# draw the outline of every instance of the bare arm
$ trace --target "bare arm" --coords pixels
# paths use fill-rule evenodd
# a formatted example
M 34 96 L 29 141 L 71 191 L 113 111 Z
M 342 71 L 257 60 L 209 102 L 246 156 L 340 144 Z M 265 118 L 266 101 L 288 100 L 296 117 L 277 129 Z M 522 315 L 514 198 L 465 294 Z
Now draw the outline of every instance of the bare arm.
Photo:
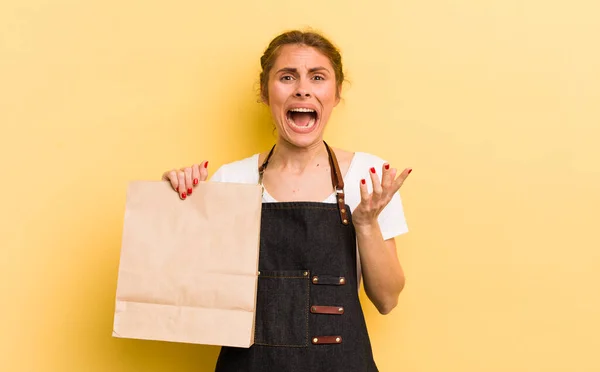
M 404 287 L 405 279 L 403 270 L 397 257 L 395 239 L 384 240 L 378 224 L 370 226 L 357 227 L 357 237 L 360 257 L 361 261 L 362 273 L 366 294 L 381 314 L 389 314 L 397 305 L 399 296 Z
M 378 216 L 399 189 L 412 169 L 406 169 L 396 178 L 396 169 L 392 169 L 386 164 L 383 168 L 381 183 L 376 174 L 375 169 L 371 169 L 371 181 L 373 185 L 373 192 L 369 195 L 365 180 L 361 180 L 361 201 L 354 211 L 353 216 L 354 225 L 356 229 L 358 245 L 366 294 L 381 314 L 388 314 L 395 308 L 398 302 L 398 298 L 405 285 L 405 279 L 403 270 L 397 256 L 395 239 L 384 240 L 378 221 Z

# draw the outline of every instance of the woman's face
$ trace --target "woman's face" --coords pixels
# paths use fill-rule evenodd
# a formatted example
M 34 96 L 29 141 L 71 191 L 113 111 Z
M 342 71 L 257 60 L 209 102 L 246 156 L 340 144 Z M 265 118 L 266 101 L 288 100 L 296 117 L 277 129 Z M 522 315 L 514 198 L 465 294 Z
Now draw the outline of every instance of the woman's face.
M 314 48 L 301 45 L 286 45 L 281 48 L 278 56 L 269 74 L 268 89 L 268 104 L 275 122 L 280 139 L 294 146 L 305 148 L 318 143 L 322 141 L 324 129 L 332 111 L 339 101 L 335 73 L 329 59 Z

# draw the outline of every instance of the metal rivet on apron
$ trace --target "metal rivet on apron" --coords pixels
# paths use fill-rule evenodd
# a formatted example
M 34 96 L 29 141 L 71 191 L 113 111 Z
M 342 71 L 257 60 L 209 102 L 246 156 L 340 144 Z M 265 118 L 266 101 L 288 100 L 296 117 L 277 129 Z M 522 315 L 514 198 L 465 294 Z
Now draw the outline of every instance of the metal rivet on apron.
M 318 342 L 318 338 L 313 338 L 313 343 L 317 343 Z
M 262 272 L 258 271 L 258 275 L 261 275 L 261 273 Z
M 342 277 L 339 279 L 339 283 L 342 284 L 346 283 L 345 282 L 345 278 L 343 277 Z
M 337 310 L 340 312 L 343 312 L 344 311 L 343 307 L 341 307 Z
M 342 208 L 341 211 L 343 213 L 347 212 L 346 211 L 345 208 Z
M 348 220 L 346 219 L 344 219 L 343 222 L 344 224 L 348 224 Z
M 303 274 L 304 276 L 308 276 L 308 272 L 306 270 Z
M 312 281 L 313 283 L 317 283 L 318 281 L 318 277 L 316 276 L 314 277 L 313 277 Z
M 337 200 L 341 203 L 344 202 L 344 199 L 341 198 Z
M 313 313 L 314 312 L 316 311 L 316 307 L 313 306 L 312 309 Z
M 337 341 L 339 343 L 341 340 L 340 336 L 339 338 L 338 336 L 336 339 L 336 343 Z

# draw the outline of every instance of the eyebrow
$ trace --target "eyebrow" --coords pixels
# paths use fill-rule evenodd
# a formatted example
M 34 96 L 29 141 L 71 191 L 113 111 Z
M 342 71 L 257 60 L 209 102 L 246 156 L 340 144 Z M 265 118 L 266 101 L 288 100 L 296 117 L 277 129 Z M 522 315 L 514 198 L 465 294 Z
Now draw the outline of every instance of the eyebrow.
M 285 72 L 292 73 L 297 73 L 298 69 L 289 67 L 285 67 L 278 70 L 277 73 Z M 319 71 L 324 71 L 322 70 L 329 72 L 329 71 L 326 67 L 320 66 L 316 67 L 314 67 L 309 69 L 310 74 L 311 73 Z

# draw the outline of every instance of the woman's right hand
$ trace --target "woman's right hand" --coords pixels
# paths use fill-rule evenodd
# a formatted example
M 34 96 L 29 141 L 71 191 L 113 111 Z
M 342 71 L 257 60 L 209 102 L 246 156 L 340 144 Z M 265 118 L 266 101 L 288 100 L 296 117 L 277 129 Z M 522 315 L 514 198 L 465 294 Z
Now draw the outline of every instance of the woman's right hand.
M 205 161 L 199 164 L 195 164 L 189 167 L 185 167 L 178 170 L 174 169 L 164 172 L 162 178 L 164 180 L 169 181 L 173 189 L 177 192 L 182 200 L 186 199 L 187 195 L 192 194 L 193 189 L 198 183 L 206 180 L 208 176 L 207 166 L 208 168 L 208 161 Z

